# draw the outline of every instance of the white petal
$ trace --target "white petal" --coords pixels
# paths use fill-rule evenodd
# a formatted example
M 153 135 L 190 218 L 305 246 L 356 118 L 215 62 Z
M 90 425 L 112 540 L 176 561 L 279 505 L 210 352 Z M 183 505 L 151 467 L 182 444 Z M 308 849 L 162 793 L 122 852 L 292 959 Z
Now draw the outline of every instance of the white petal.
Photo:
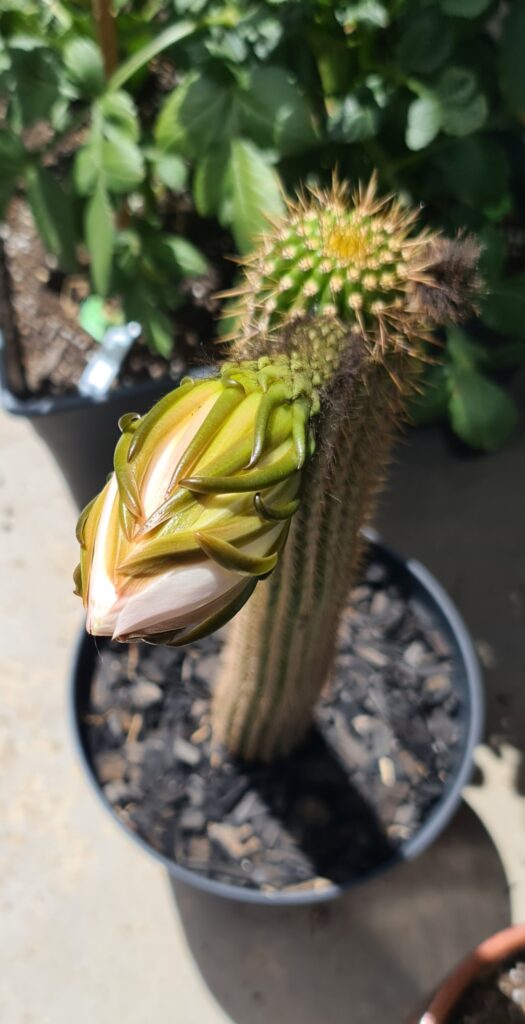
M 218 398 L 215 393 L 201 405 L 194 408 L 189 416 L 176 426 L 172 435 L 166 438 L 165 444 L 158 446 L 158 453 L 151 461 L 143 487 L 143 502 L 146 519 L 152 515 L 165 499 L 168 486 L 177 463 L 209 413 Z
M 209 616 L 214 609 L 209 607 L 228 600 L 231 592 L 246 582 L 246 578 L 237 573 L 224 569 L 211 560 L 207 559 L 196 564 L 177 568 L 154 578 L 133 593 L 121 597 L 121 607 L 115 624 L 114 633 L 116 637 L 152 632 L 160 632 L 167 628 L 179 628 Z
M 118 487 L 115 475 L 113 474 L 108 489 L 97 528 L 92 564 L 90 573 L 87 608 L 87 631 L 94 635 L 112 635 L 116 620 L 117 612 L 116 605 L 118 596 L 113 581 L 108 574 L 106 564 L 106 542 L 109 531 L 109 526 L 114 505 L 118 497 Z

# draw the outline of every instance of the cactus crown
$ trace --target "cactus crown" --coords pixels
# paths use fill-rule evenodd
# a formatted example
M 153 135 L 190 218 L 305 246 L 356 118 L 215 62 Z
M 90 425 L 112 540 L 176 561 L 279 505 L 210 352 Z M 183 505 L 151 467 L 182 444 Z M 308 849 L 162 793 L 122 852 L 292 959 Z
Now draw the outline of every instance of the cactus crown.
M 287 216 L 276 223 L 261 240 L 254 254 L 244 262 L 244 280 L 238 288 L 226 293 L 233 300 L 226 314 L 236 317 L 236 351 L 257 351 L 260 340 L 307 313 L 326 318 L 336 318 L 354 328 L 377 350 L 400 348 L 406 351 L 415 332 L 421 337 L 422 325 L 419 310 L 411 302 L 415 287 L 422 285 L 433 286 L 429 274 L 431 246 L 436 237 L 426 229 L 413 236 L 416 212 L 403 209 L 397 199 L 377 197 L 375 176 L 366 188 L 361 187 L 350 197 L 346 187 L 335 180 L 330 191 L 313 190 L 288 205 Z

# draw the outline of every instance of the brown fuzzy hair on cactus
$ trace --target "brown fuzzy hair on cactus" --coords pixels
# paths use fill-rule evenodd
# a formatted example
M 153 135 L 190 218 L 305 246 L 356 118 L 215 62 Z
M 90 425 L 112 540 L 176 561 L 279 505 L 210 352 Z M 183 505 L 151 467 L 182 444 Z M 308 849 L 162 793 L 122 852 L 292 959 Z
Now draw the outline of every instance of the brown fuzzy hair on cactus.
M 340 616 L 359 563 L 361 529 L 370 517 L 394 439 L 427 352 L 430 326 L 460 319 L 472 314 L 480 285 L 477 272 L 479 245 L 470 237 L 451 242 L 426 230 L 416 232 L 416 215 L 392 198 L 378 198 L 374 180 L 351 197 L 337 181 L 329 192 L 315 191 L 290 204 L 286 217 L 272 225 L 244 266 L 244 281 L 230 296 L 229 314 L 237 320 L 232 349 L 237 359 L 287 354 L 304 371 L 308 366 L 319 389 L 320 411 L 315 430 L 317 449 L 306 470 L 301 504 L 295 516 L 281 562 L 271 577 L 260 584 L 232 626 L 214 699 L 214 731 L 233 753 L 247 760 L 269 760 L 286 754 L 299 744 L 311 725 L 314 705 L 330 673 Z

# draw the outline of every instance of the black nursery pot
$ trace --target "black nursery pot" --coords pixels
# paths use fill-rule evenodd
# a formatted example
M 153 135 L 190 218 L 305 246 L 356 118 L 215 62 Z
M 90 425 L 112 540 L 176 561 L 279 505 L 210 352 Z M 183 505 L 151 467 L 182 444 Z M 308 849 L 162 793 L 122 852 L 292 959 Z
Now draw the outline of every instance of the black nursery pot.
M 418 562 L 404 559 L 385 547 L 371 531 L 368 535 L 370 542 L 371 560 L 387 567 L 390 581 L 399 586 L 410 600 L 416 601 L 432 618 L 451 651 L 453 688 L 461 703 L 458 721 L 461 735 L 454 767 L 439 797 L 416 832 L 394 850 L 381 864 L 364 870 L 348 884 L 330 884 L 321 889 L 267 892 L 213 879 L 178 864 L 171 858 L 162 854 L 122 822 L 106 799 L 96 775 L 90 753 L 85 720 L 98 653 L 95 641 L 82 630 L 74 658 L 70 682 L 70 706 L 73 732 L 79 754 L 90 782 L 105 808 L 135 843 L 166 868 L 173 878 L 210 893 L 244 902 L 278 906 L 316 903 L 333 899 L 347 889 L 420 854 L 439 836 L 460 804 L 462 791 L 470 776 L 474 749 L 482 735 L 484 704 L 479 666 L 468 631 L 453 603 L 435 578 Z
M 15 395 L 10 387 L 7 374 L 5 340 L 0 330 L 0 398 L 2 406 L 13 415 L 25 417 L 49 449 L 62 473 L 77 506 L 82 509 L 103 486 L 113 464 L 113 454 L 118 435 L 118 418 L 126 412 L 132 411 L 143 414 L 161 397 L 178 383 L 170 378 L 144 382 L 136 386 L 115 388 L 100 402 L 77 394 L 55 397 L 26 398 Z

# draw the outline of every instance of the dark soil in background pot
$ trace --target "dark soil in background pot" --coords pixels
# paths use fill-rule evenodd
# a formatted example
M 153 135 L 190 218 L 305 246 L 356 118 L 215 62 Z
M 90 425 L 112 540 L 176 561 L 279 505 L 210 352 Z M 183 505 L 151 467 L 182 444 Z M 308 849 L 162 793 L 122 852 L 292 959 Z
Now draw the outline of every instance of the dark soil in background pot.
M 498 965 L 496 969 L 490 969 L 478 978 L 464 996 L 450 1019 L 450 1024 L 525 1024 L 525 949 L 517 957 L 514 953 L 512 958 Z
M 318 706 L 315 728 L 306 744 L 291 757 L 272 766 L 245 766 L 211 746 L 209 692 L 216 676 L 223 635 L 217 634 L 182 650 L 143 645 L 129 647 L 101 642 L 88 706 L 80 709 L 87 750 L 106 798 L 127 826 L 176 863 L 213 879 L 268 891 L 323 888 L 333 881 L 343 885 L 391 859 L 397 848 L 417 832 L 456 768 L 465 727 L 453 681 L 453 662 L 447 641 L 428 610 L 391 580 L 385 563 L 371 562 L 343 618 L 335 676 Z
M 79 303 L 89 291 L 87 270 L 84 275 L 66 277 L 55 269 L 53 258 L 46 254 L 35 228 L 29 208 L 21 198 L 12 202 L 2 231 L 3 266 L 0 275 L 0 326 L 6 334 L 8 375 L 12 389 L 18 395 L 59 395 L 74 391 L 88 359 L 98 344 L 78 324 Z M 206 275 L 189 279 L 184 284 L 185 302 L 173 315 L 174 354 L 168 360 L 154 353 L 140 340 L 133 347 L 123 366 L 118 383 L 125 386 L 165 376 L 177 379 L 190 366 L 206 365 L 220 358 L 220 346 L 215 342 L 220 301 L 214 297 L 216 292 L 230 285 L 235 272 L 233 264 L 228 258 L 234 247 L 230 236 L 216 225 L 197 216 L 186 196 L 173 197 L 173 206 L 166 215 L 166 230 L 183 235 L 200 247 L 209 261 L 210 269 Z

